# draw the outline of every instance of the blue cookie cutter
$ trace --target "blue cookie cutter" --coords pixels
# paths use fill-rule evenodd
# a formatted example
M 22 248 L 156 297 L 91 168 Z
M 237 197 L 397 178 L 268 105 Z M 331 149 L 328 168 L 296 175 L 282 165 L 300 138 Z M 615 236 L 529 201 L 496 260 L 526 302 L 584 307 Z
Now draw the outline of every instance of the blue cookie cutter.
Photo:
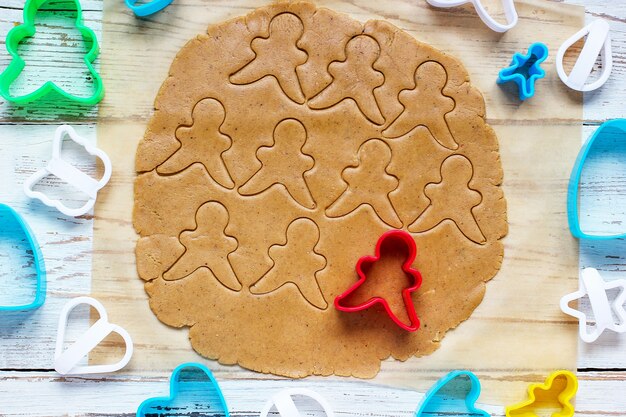
M 149 16 L 162 10 L 171 4 L 174 0 L 151 0 L 150 2 L 138 5 L 137 4 L 139 0 L 125 0 L 126 6 L 133 11 L 136 16 L 140 17 L 144 17 Z
M 0 203 L 0 222 L 4 224 L 10 223 L 14 223 L 19 227 L 19 232 L 15 232 L 5 228 L 0 238 L 4 237 L 4 231 L 9 230 L 8 237 L 13 241 L 19 241 L 25 238 L 32 252 L 34 260 L 34 268 L 36 276 L 36 286 L 34 299 L 31 303 L 16 305 L 0 305 L 0 311 L 24 311 L 37 309 L 44 303 L 46 295 L 46 274 L 44 260 L 40 247 L 37 242 L 34 234 L 24 219 L 13 209 L 10 206 Z
M 475 404 L 480 395 L 481 389 L 479 379 L 471 371 L 463 370 L 454 370 L 435 383 L 425 395 L 415 415 L 417 417 L 426 417 L 426 415 L 430 415 L 453 414 L 458 417 L 490 417 L 489 413 L 483 410 L 476 408 Z
M 219 385 L 208 368 L 200 363 L 184 363 L 175 368 L 170 378 L 170 397 L 158 397 L 150 398 L 142 402 L 137 411 L 136 417 L 155 417 L 163 415 L 174 415 L 170 412 L 174 410 L 176 415 L 218 415 L 222 410 L 224 417 L 230 417 L 227 406 Z
M 518 86 L 520 100 L 525 100 L 534 96 L 535 90 L 535 81 L 545 77 L 545 71 L 539 66 L 548 56 L 548 48 L 544 43 L 537 42 L 530 45 L 526 56 L 516 52 L 513 56 L 510 66 L 501 70 L 498 76 L 497 83 L 500 84 L 510 82 L 515 82 Z
M 610 129 L 615 129 L 624 133 L 626 142 L 626 119 L 616 119 L 603 122 L 582 147 L 574 164 L 570 177 L 567 196 L 567 211 L 569 227 L 573 237 L 597 240 L 606 240 L 622 238 L 626 238 L 626 233 L 611 235 L 599 235 L 587 234 L 581 230 L 579 219 L 579 213 L 578 190 L 581 178 L 583 167 L 594 144 L 603 137 L 605 132 Z M 625 152 L 621 150 L 618 152 Z

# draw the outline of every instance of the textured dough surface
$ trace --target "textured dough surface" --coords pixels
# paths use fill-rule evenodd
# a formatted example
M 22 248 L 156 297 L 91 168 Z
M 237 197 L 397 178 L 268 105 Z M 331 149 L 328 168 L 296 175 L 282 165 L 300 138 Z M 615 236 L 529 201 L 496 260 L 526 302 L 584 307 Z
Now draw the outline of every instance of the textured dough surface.
M 294 377 L 331 374 L 371 377 L 378 372 L 381 360 L 390 357 L 401 360 L 434 352 L 447 331 L 468 318 L 484 297 L 485 285 L 500 269 L 507 226 L 497 137 L 485 121 L 484 102 L 460 62 L 382 21 L 358 22 L 347 16 L 303 2 L 275 4 L 213 27 L 187 44 L 176 57 L 155 101 L 155 113 L 137 150 L 133 225 L 140 236 L 136 248 L 138 270 L 150 299 L 150 307 L 161 321 L 173 327 L 189 326 L 191 345 L 203 356 L 258 371 Z M 334 298 L 358 280 L 354 267 L 360 256 L 372 255 L 379 236 L 393 227 L 410 231 L 419 250 L 413 266 L 423 274 L 423 285 L 412 297 L 422 326 L 415 334 L 403 331 L 376 307 L 357 313 L 341 313 L 333 307 Z

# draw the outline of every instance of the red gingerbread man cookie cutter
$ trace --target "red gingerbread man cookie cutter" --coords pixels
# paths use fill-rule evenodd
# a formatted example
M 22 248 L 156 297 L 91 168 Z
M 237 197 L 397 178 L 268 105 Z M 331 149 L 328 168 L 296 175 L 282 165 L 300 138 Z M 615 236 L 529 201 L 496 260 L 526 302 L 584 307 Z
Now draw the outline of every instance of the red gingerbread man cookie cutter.
M 401 230 L 390 230 L 382 235 L 378 240 L 375 249 L 375 255 L 361 257 L 356 264 L 356 271 L 359 277 L 358 281 L 343 293 L 335 298 L 334 304 L 336 309 L 345 312 L 358 312 L 369 308 L 377 304 L 381 304 L 391 319 L 401 328 L 408 331 L 415 331 L 419 329 L 420 325 L 420 321 L 417 315 L 412 298 L 412 293 L 420 288 L 422 281 L 421 273 L 416 269 L 410 267 L 416 258 L 417 250 L 413 237 L 408 232 Z M 370 298 L 364 302 L 356 305 L 344 305 L 345 300 L 367 281 L 367 271 L 370 266 L 381 259 L 381 248 L 386 242 L 394 241 L 404 246 L 408 252 L 405 260 L 402 264 L 402 270 L 412 281 L 411 285 L 402 290 L 402 296 L 410 323 L 408 324 L 399 319 L 393 312 L 388 302 L 384 297 L 376 296 Z

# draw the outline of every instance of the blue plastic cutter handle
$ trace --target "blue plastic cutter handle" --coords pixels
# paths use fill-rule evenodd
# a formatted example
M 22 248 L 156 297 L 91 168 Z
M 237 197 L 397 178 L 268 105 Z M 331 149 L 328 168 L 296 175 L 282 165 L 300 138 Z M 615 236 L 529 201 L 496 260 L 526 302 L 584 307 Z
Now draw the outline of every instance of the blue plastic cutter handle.
M 573 237 L 596 240 L 606 240 L 622 238 L 626 238 L 626 233 L 611 235 L 593 235 L 585 233 L 581 229 L 579 219 L 579 211 L 578 190 L 581 178 L 583 167 L 591 149 L 598 138 L 602 137 L 602 132 L 608 128 L 615 128 L 623 131 L 626 137 L 626 119 L 613 119 L 605 122 L 599 127 L 582 147 L 578 155 L 572 170 L 568 186 L 567 203 L 567 210 L 569 227 Z
M 25 236 L 32 251 L 34 260 L 34 266 L 36 274 L 36 287 L 34 300 L 28 304 L 4 306 L 0 304 L 0 311 L 24 311 L 37 309 L 44 303 L 46 295 L 46 275 L 44 259 L 39 245 L 34 234 L 24 219 L 13 209 L 10 206 L 0 203 L 0 214 L 7 213 L 19 225 L 24 235 L 15 236 L 15 239 L 18 240 Z
M 153 0 L 148 3 L 137 5 L 138 0 L 125 0 L 126 5 L 133 11 L 136 16 L 143 17 L 149 16 L 162 10 L 171 4 L 174 0 Z

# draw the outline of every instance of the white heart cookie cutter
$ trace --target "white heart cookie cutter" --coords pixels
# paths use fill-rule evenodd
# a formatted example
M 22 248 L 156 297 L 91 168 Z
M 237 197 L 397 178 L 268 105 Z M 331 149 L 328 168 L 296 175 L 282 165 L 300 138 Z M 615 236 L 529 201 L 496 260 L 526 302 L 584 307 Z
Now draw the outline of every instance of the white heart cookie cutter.
M 433 7 L 445 8 L 456 7 L 466 4 L 471 3 L 474 7 L 481 20 L 492 30 L 499 33 L 505 32 L 513 28 L 518 23 L 518 15 L 513 0 L 501 0 L 506 20 L 506 24 L 502 24 L 493 19 L 493 18 L 482 4 L 481 0 L 426 0 Z
M 316 401 L 323 409 L 327 417 L 333 417 L 334 415 L 333 411 L 330 405 L 321 395 L 314 391 L 302 388 L 289 388 L 291 389 L 286 389 L 272 396 L 265 405 L 260 414 L 260 417 L 266 417 L 274 406 L 281 417 L 300 417 L 301 415 L 293 400 L 293 396 L 302 396 L 310 398 Z
M 54 368 L 58 373 L 63 375 L 104 373 L 115 372 L 127 365 L 133 355 L 133 342 L 127 331 L 119 326 L 108 322 L 108 317 L 104 306 L 98 301 L 90 297 L 78 297 L 69 301 L 62 310 L 58 326 L 55 353 Z M 115 364 L 93 365 L 77 365 L 80 361 L 112 332 L 119 334 L 125 342 L 126 350 L 122 359 Z M 80 304 L 90 305 L 98 311 L 100 318 L 75 342 L 64 351 L 63 347 L 68 317 L 71 311 Z
M 584 268 L 581 273 L 580 287 L 578 291 L 568 294 L 561 298 L 560 303 L 560 307 L 563 312 L 578 319 L 579 321 L 579 334 L 581 339 L 587 343 L 593 343 L 606 329 L 612 330 L 619 333 L 626 332 L 626 311 L 624 307 L 626 300 L 626 279 L 620 279 L 606 282 L 595 268 Z M 583 298 L 586 294 L 589 299 L 595 320 L 595 324 L 590 331 L 587 325 L 587 317 L 585 313 L 570 307 L 569 302 Z M 616 297 L 610 304 L 605 290 L 621 287 L 621 291 Z M 612 312 L 615 312 L 618 323 L 615 322 Z
M 610 28 L 608 22 L 602 19 L 598 19 L 593 22 L 582 29 L 564 42 L 558 49 L 556 59 L 556 66 L 557 72 L 561 80 L 569 87 L 578 91 L 592 91 L 602 86 L 608 79 L 611 73 L 613 60 L 612 55 L 610 32 Z M 565 53 L 572 45 L 586 36 L 586 40 L 578 58 L 571 72 L 567 75 L 563 67 L 563 60 Z M 602 72 L 599 78 L 591 83 L 585 84 L 591 73 L 595 63 L 600 54 L 602 61 Z
M 36 172 L 24 182 L 24 192 L 30 198 L 37 199 L 47 206 L 55 208 L 65 215 L 76 217 L 86 214 L 95 204 L 97 192 L 107 184 L 111 176 L 112 166 L 110 159 L 105 152 L 89 144 L 86 139 L 79 136 L 70 125 L 62 125 L 57 128 L 53 142 L 52 158 L 46 166 Z M 62 141 L 66 135 L 75 142 L 84 147 L 86 151 L 102 160 L 104 167 L 104 172 L 101 180 L 95 180 L 62 159 L 61 154 Z M 50 198 L 42 192 L 33 190 L 34 185 L 48 175 L 53 175 L 78 189 L 89 197 L 88 201 L 82 206 L 78 208 L 67 207 L 62 201 Z

